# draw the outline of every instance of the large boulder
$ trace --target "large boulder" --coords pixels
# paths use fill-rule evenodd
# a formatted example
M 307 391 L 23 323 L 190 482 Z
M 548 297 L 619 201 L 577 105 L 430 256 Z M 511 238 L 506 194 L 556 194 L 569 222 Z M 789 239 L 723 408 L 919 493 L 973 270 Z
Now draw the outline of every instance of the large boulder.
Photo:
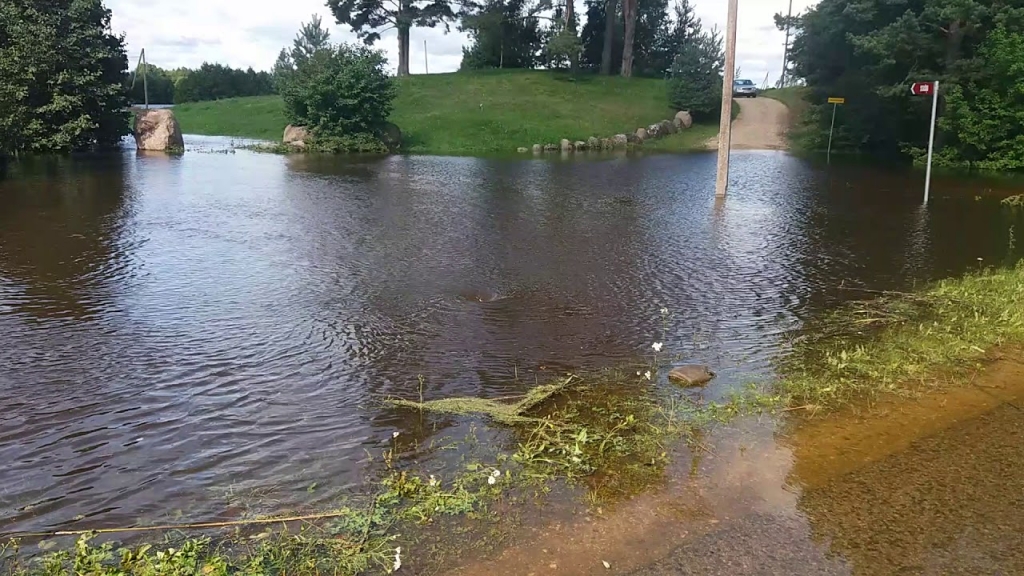
M 612 139 L 606 138 L 601 138 L 600 141 L 600 149 L 609 150 L 613 148 L 613 144 Z
M 663 136 L 660 124 L 656 123 L 648 126 L 647 131 L 647 137 L 650 139 L 655 139 L 659 138 Z
M 539 154 L 543 151 L 543 147 L 541 144 L 537 143 L 532 146 L 532 152 L 535 154 Z
M 386 122 L 381 132 L 380 138 L 389 151 L 396 151 L 400 149 L 402 144 L 402 133 L 398 126 L 390 122 Z
M 673 122 L 681 129 L 687 129 L 691 128 L 693 124 L 693 120 L 691 114 L 687 111 L 680 111 L 676 113 Z
M 601 148 L 601 144 L 599 139 L 595 137 L 590 137 L 587 141 L 587 147 L 592 150 L 597 150 Z
M 138 150 L 145 150 L 162 151 L 173 150 L 184 151 L 184 144 L 181 129 L 171 109 L 151 109 L 137 111 L 133 131 Z
M 660 131 L 663 136 L 677 133 L 677 130 L 672 122 L 668 120 L 663 120 L 658 123 L 660 127 Z
M 629 142 L 629 137 L 624 134 L 617 134 L 612 137 L 611 142 L 613 148 L 625 148 Z
M 560 142 L 560 151 L 567 152 L 572 150 L 572 144 L 570 140 L 566 139 L 562 139 Z
M 294 126 L 289 124 L 284 131 L 282 143 L 294 145 L 298 147 L 303 147 L 309 138 L 309 132 L 305 127 L 299 126 Z
M 641 127 L 635 131 L 634 135 L 637 141 L 641 143 L 647 139 L 648 135 L 646 129 Z

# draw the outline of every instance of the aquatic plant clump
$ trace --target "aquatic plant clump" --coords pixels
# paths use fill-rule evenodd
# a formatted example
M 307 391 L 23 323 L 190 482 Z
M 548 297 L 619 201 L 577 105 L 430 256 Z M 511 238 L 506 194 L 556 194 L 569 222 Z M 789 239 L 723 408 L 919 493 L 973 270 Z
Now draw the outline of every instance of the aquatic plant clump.
M 993 349 L 1002 346 L 1024 345 L 1024 261 L 1012 268 L 980 271 L 960 278 L 941 281 L 922 291 L 911 293 L 886 292 L 875 299 L 850 303 L 810 326 L 793 343 L 791 351 L 779 360 L 780 381 L 776 385 L 777 391 L 789 397 L 791 406 L 803 406 L 830 410 L 855 400 L 885 392 L 910 393 L 945 383 L 961 383 Z

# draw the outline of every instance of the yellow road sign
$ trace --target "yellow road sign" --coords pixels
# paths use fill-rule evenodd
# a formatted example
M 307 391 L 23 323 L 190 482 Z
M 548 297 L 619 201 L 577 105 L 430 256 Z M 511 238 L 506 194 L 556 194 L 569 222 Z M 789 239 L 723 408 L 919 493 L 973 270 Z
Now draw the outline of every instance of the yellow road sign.
M 831 104 L 845 104 L 845 98 L 833 97 L 828 99 L 828 103 Z

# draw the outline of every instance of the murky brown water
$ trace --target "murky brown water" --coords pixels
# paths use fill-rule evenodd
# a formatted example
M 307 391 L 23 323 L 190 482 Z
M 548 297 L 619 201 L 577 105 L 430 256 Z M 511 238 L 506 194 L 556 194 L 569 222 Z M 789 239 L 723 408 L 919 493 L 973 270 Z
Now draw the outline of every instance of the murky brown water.
M 737 153 L 733 167 L 734 191 L 725 203 L 713 200 L 713 154 L 558 161 L 407 157 L 367 160 L 292 158 L 247 153 L 138 156 L 133 152 L 99 161 L 73 161 L 17 167 L 0 186 L 0 394 L 0 532 L 121 525 L 180 515 L 192 521 L 224 515 L 237 495 L 269 490 L 271 506 L 285 507 L 328 501 L 360 481 L 365 449 L 381 447 L 396 429 L 411 437 L 419 431 L 414 422 L 373 402 L 383 395 L 417 396 L 417 375 L 425 375 L 427 399 L 454 394 L 508 396 L 554 369 L 611 365 L 646 354 L 655 338 L 687 360 L 713 364 L 720 375 L 707 393 L 712 396 L 765 371 L 785 331 L 849 295 L 837 285 L 893 289 L 1008 258 L 1010 220 L 998 207 L 997 198 L 1021 191 L 1009 183 L 939 180 L 932 207 L 919 208 L 919 176 L 836 167 L 829 171 L 781 153 Z M 658 310 L 672 310 L 665 336 Z

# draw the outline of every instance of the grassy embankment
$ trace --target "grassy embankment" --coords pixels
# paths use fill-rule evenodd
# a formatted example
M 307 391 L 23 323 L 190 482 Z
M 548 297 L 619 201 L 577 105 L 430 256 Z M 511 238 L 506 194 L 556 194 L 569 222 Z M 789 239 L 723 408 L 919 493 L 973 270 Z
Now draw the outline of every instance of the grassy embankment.
M 671 119 L 675 112 L 669 105 L 664 81 L 655 79 L 609 77 L 585 75 L 573 80 L 562 74 L 540 71 L 496 71 L 492 72 L 417 75 L 399 79 L 397 96 L 391 120 L 401 128 L 404 140 L 403 151 L 412 153 L 477 155 L 508 153 L 534 144 L 557 143 L 562 139 L 585 140 L 589 137 L 610 137 L 617 133 L 629 133 L 664 119 Z M 185 133 L 279 140 L 286 124 L 279 96 L 265 96 L 186 104 L 175 106 L 175 113 Z M 718 131 L 716 125 L 696 125 L 690 130 L 645 144 L 644 149 L 664 151 L 684 151 L 698 149 Z

